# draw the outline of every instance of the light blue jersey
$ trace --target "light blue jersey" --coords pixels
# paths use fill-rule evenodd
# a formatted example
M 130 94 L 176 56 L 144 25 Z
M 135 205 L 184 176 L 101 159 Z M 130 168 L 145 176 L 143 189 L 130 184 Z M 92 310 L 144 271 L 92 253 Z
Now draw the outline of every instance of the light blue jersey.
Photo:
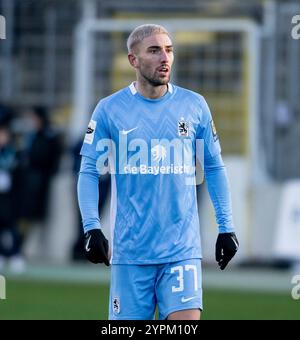
M 95 110 L 91 119 L 81 152 L 83 159 L 79 184 L 79 199 L 85 231 L 101 227 L 98 216 L 97 188 L 92 192 L 88 191 L 93 180 L 83 176 L 94 173 L 101 174 L 109 170 L 112 174 L 112 193 L 111 216 L 112 240 L 112 264 L 160 264 L 202 257 L 201 249 L 195 180 L 195 161 L 197 156 L 204 165 L 216 159 L 220 159 L 220 145 L 209 109 L 203 97 L 191 91 L 169 84 L 167 93 L 158 99 L 148 99 L 141 96 L 132 85 L 100 101 Z M 210 192 L 216 211 L 220 232 L 231 232 L 233 228 L 230 197 L 226 174 L 223 165 L 220 163 L 218 177 L 214 175 L 210 180 Z M 94 176 L 94 186 L 97 187 L 97 180 Z

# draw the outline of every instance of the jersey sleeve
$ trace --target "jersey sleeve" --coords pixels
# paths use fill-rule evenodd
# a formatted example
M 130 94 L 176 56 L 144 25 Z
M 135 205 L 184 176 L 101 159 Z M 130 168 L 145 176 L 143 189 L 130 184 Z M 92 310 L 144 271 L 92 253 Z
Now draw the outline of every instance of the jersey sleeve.
M 96 169 L 96 161 L 88 157 L 83 156 L 82 159 L 77 188 L 78 192 L 78 201 L 81 214 L 83 227 L 85 232 L 94 229 L 100 229 L 101 227 L 98 209 L 99 195 L 99 175 Z
M 225 233 L 234 232 L 234 226 L 232 214 L 232 207 L 231 196 L 228 178 L 226 169 L 224 163 L 220 154 L 214 157 L 207 158 L 205 165 L 205 175 L 207 186 L 210 196 L 212 202 L 215 210 L 216 218 L 219 229 L 219 233 Z
M 200 95 L 200 107 L 201 105 L 200 123 L 197 130 L 196 137 L 198 139 L 202 139 L 204 143 L 204 160 L 208 158 L 214 157 L 221 153 L 221 149 L 219 139 L 213 119 L 209 108 L 204 98 Z
M 82 147 L 80 153 L 83 156 L 89 157 L 96 160 L 100 154 L 97 150 L 97 146 L 98 142 L 104 139 L 110 139 L 110 133 L 109 129 L 107 113 L 104 109 L 104 105 L 101 100 L 96 107 L 93 113 L 86 132 Z

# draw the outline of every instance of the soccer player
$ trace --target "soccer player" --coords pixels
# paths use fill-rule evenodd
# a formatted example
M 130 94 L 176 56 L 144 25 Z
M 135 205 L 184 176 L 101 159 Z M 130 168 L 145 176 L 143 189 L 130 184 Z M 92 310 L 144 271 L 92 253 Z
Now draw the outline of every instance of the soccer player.
M 127 41 L 129 62 L 136 72 L 136 81 L 127 87 L 99 101 L 91 118 L 81 151 L 82 160 L 78 186 L 79 201 L 85 234 L 85 252 L 90 262 L 111 264 L 111 278 L 109 319 L 153 319 L 157 305 L 160 319 L 179 320 L 199 320 L 202 309 L 201 262 L 201 251 L 195 181 L 195 170 L 196 158 L 202 163 L 210 195 L 215 209 L 219 232 L 216 247 L 216 259 L 221 269 L 225 268 L 238 249 L 238 242 L 234 232 L 229 185 L 221 153 L 219 141 L 208 106 L 202 96 L 189 90 L 174 85 L 169 82 L 174 57 L 171 37 L 164 27 L 157 25 L 143 25 L 134 29 Z M 111 211 L 112 237 L 111 248 L 102 232 L 98 211 L 98 177 L 109 171 L 112 175 L 112 198 Z

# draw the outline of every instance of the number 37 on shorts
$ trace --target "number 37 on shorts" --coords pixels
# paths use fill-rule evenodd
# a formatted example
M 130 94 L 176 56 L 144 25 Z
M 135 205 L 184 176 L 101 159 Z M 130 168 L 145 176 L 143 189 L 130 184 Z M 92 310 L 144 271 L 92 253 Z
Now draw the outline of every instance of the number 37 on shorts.
M 183 308 L 186 309 L 185 305 L 189 305 L 192 308 L 198 308 L 202 309 L 202 286 L 201 263 L 201 259 L 193 259 L 191 260 L 181 261 L 177 263 L 170 264 L 170 280 L 168 285 L 168 290 L 172 292 L 172 294 L 168 294 L 170 299 L 174 300 L 172 304 L 176 304 L 178 306 L 184 306 Z

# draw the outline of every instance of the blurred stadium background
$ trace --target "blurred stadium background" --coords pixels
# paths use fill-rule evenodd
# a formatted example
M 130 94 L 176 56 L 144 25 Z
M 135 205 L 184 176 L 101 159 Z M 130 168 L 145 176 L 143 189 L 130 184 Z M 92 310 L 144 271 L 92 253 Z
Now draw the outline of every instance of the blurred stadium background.
M 81 257 L 82 236 L 75 191 L 78 162 L 78 150 L 91 113 L 98 100 L 127 85 L 134 79 L 134 74 L 127 61 L 126 38 L 133 27 L 143 23 L 156 22 L 166 26 L 173 35 L 176 59 L 172 82 L 200 93 L 206 97 L 216 122 L 231 183 L 235 223 L 241 245 L 239 254 L 225 273 L 218 272 L 214 260 L 214 248 L 217 232 L 213 211 L 204 184 L 198 188 L 202 240 L 204 251 L 204 319 L 300 319 L 300 301 L 292 298 L 291 292 L 297 281 L 292 282 L 293 277 L 300 274 L 300 155 L 298 145 L 300 141 L 300 40 L 292 39 L 292 18 L 300 12 L 299 1 L 179 0 L 166 1 L 100 0 L 0 0 L 0 13 L 6 20 L 6 39 L 0 40 L 0 128 L 8 129 L 16 155 L 15 165 L 11 171 L 17 187 L 14 191 L 13 225 L 0 231 L 0 241 L 4 256 L 0 256 L 0 274 L 6 278 L 6 300 L 0 298 L 0 319 L 107 319 L 109 272 L 104 266 L 91 266 Z M 103 199 L 100 204 L 105 232 L 109 238 L 109 177 L 99 183 Z M 33 150 L 32 136 L 38 132 L 35 116 L 51 131 Z M 1 194 L 7 186 L 1 167 L 0 188 Z M 7 216 L 6 206 L 1 203 L 0 216 Z M 39 212 L 33 211 L 38 202 L 42 202 Z M 49 171 L 49 158 L 54 168 Z M 31 178 L 34 171 L 37 177 Z

